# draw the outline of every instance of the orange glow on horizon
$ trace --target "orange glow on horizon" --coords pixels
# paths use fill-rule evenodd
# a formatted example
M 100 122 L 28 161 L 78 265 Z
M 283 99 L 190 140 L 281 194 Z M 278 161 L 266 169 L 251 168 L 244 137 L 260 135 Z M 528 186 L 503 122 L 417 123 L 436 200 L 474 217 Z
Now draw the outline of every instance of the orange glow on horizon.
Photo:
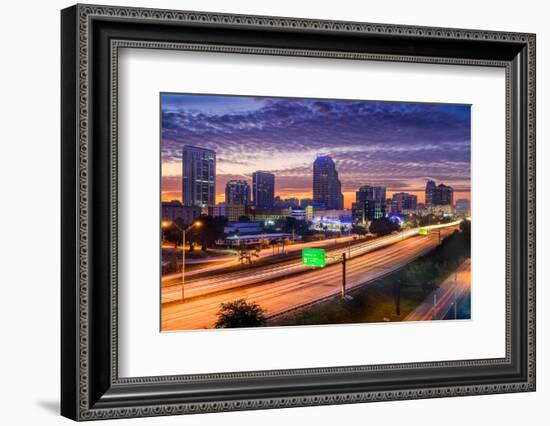
M 162 201 L 182 200 L 181 191 L 181 164 L 177 162 L 162 162 L 161 197 Z M 280 181 L 276 180 L 275 195 L 283 199 L 293 198 L 302 199 L 313 199 L 311 186 L 307 188 L 302 175 L 295 181 L 289 176 L 282 176 Z M 391 198 L 396 192 L 406 192 L 417 196 L 418 203 L 425 203 L 424 185 L 426 180 L 417 179 L 406 181 L 398 185 L 408 185 L 416 190 L 392 186 L 391 178 L 386 185 L 387 189 L 386 194 L 387 198 Z M 252 183 L 248 175 L 236 176 L 228 173 L 224 169 L 222 174 L 218 174 L 216 185 L 217 193 L 215 199 L 215 203 L 223 203 L 225 199 L 225 184 L 227 180 L 237 178 L 247 180 L 252 190 Z M 344 208 L 350 209 L 355 201 L 355 193 L 358 188 L 353 188 L 354 182 L 361 182 L 360 178 L 356 176 L 346 184 L 346 177 L 341 177 L 344 200 Z M 455 189 L 454 200 L 464 199 L 471 200 L 470 189 Z M 464 188 L 468 188 L 470 181 L 466 179 L 449 182 L 436 182 Z M 384 178 L 378 179 L 372 176 L 366 177 L 363 184 L 384 185 Z
M 283 199 L 288 198 L 295 198 L 299 199 L 312 198 L 312 192 L 288 192 L 282 191 L 275 194 Z M 175 190 L 162 190 L 162 202 L 166 202 L 176 200 L 181 201 L 181 191 Z M 418 203 L 425 203 L 425 195 L 424 191 L 410 191 L 403 189 L 404 190 L 391 191 L 387 191 L 386 198 L 391 198 L 394 193 L 402 192 L 406 192 L 413 195 L 417 195 Z M 344 208 L 349 209 L 351 208 L 353 202 L 355 202 L 355 191 L 343 191 L 344 199 Z M 454 200 L 455 202 L 459 199 L 465 199 L 470 200 L 471 196 L 470 191 L 455 190 Z M 223 192 L 216 195 L 216 203 L 223 203 L 225 200 L 225 195 Z

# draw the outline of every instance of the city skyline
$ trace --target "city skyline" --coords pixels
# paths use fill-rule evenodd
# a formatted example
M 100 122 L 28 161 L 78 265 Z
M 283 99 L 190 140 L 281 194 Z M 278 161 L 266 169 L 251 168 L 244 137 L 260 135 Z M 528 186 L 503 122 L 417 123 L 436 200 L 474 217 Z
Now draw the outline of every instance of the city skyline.
M 215 203 L 224 202 L 226 183 L 232 180 L 245 180 L 252 187 L 252 174 L 260 170 L 275 174 L 275 196 L 282 198 L 312 198 L 313 163 L 319 155 L 328 155 L 333 159 L 341 182 L 345 208 L 351 208 L 357 189 L 364 185 L 386 186 L 388 199 L 395 193 L 405 192 L 418 196 L 418 202 L 423 202 L 426 180 L 435 180 L 453 187 L 457 198 L 470 199 L 470 106 L 460 105 L 379 102 L 196 95 L 165 95 L 161 96 L 162 120 L 162 201 L 181 200 L 181 152 L 184 145 L 194 145 L 216 152 L 216 184 Z

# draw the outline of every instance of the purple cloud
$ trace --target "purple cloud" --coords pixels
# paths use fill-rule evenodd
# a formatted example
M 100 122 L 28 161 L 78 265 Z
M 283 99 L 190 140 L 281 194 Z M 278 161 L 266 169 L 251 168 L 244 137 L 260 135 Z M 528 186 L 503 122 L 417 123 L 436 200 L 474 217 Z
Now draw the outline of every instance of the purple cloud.
M 221 169 L 226 164 L 240 164 L 244 167 L 273 170 L 287 181 L 293 179 L 302 186 L 310 185 L 311 165 L 317 153 L 331 155 L 336 162 L 344 187 L 350 189 L 374 181 L 382 183 L 418 181 L 431 178 L 468 189 L 470 184 L 470 106 L 466 105 L 366 101 L 353 101 L 197 95 L 173 95 L 162 95 L 162 157 L 165 162 L 178 161 L 182 145 L 194 145 L 216 150 Z M 287 168 L 269 159 L 282 156 L 289 159 Z M 304 153 L 309 153 L 309 157 L 303 158 Z

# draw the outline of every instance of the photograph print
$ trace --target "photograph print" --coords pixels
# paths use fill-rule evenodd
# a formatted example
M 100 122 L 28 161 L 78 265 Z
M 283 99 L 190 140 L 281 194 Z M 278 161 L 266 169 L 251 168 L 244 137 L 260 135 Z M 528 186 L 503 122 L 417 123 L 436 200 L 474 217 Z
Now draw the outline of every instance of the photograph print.
M 470 320 L 471 308 L 470 238 L 471 138 L 471 105 L 457 104 L 174 93 L 160 93 L 161 220 L 159 224 L 161 273 L 160 292 L 161 331 L 425 321 Z

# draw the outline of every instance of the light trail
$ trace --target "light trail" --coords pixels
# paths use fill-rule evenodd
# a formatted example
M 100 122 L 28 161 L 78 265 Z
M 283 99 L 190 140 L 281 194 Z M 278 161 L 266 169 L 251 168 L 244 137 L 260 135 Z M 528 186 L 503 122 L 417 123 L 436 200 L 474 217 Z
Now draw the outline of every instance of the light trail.
M 341 268 L 339 264 L 331 264 L 324 268 L 314 270 L 305 274 L 297 274 L 254 285 L 253 282 L 249 285 L 230 287 L 221 292 L 215 292 L 186 300 L 183 304 L 179 301 L 162 305 L 162 331 L 174 330 L 212 328 L 216 318 L 220 303 L 243 298 L 257 303 L 265 309 L 269 317 L 305 305 L 334 296 L 341 291 Z M 364 285 L 400 268 L 413 260 L 434 249 L 438 243 L 437 239 L 416 235 L 385 246 L 373 252 L 369 251 L 354 257 L 347 262 L 347 288 L 351 289 Z M 441 230 L 442 238 L 448 237 L 455 229 L 448 225 Z

